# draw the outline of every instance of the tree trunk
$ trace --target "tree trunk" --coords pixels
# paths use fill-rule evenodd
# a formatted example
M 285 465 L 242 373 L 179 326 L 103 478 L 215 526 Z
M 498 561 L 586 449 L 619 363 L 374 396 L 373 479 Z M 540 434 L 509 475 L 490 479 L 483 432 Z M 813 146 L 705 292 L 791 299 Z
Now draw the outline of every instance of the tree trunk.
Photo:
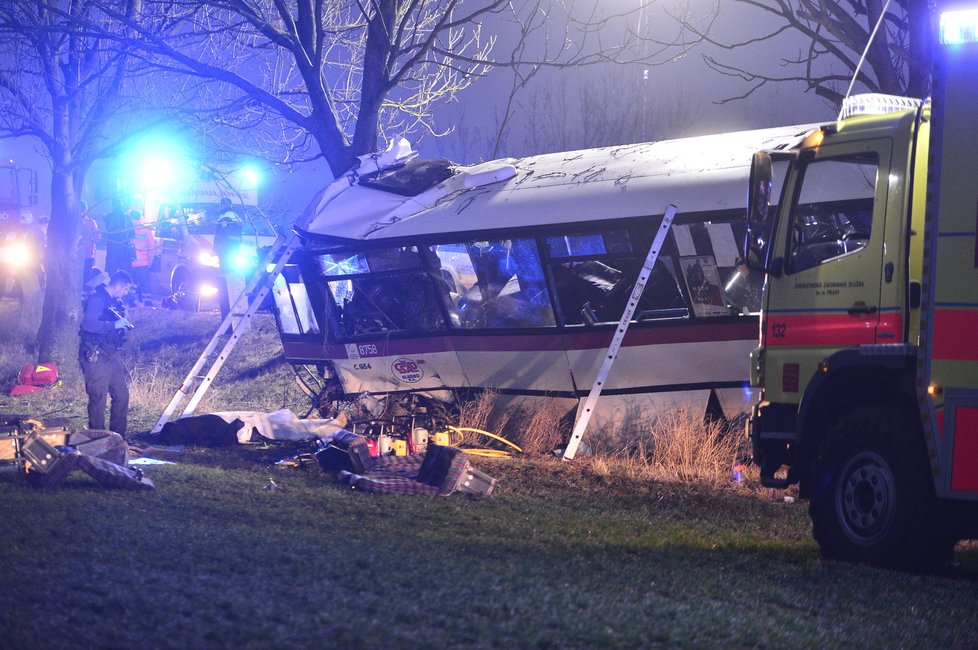
M 47 246 L 45 257 L 46 284 L 42 309 L 42 315 L 38 335 L 38 363 L 55 361 L 59 363 L 66 362 L 58 355 L 66 355 L 66 351 L 57 349 L 59 340 L 70 340 L 69 353 L 75 349 L 74 340 L 66 337 L 75 324 L 69 319 L 69 306 L 75 305 L 79 301 L 81 261 L 77 259 L 75 244 L 78 232 L 79 207 L 73 174 L 64 165 L 55 164 L 51 186 L 51 219 L 48 227 Z
M 353 154 L 360 155 L 371 153 L 377 150 L 380 130 L 380 113 L 383 101 L 389 90 L 388 66 L 387 59 L 392 48 L 391 38 L 396 16 L 396 0 L 380 0 L 376 5 L 376 11 L 369 21 L 364 55 L 360 105 L 353 140 Z

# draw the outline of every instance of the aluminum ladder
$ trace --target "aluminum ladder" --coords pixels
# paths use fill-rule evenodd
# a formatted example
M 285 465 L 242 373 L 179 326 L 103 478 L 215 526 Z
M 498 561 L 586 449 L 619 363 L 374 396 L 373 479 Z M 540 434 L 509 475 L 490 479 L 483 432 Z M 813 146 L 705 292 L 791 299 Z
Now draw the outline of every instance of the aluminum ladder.
M 603 389 L 640 299 L 651 276 L 656 262 L 677 211 L 676 206 L 669 204 L 666 209 L 662 222 L 659 227 L 620 320 L 588 396 L 584 402 L 582 411 L 572 431 L 570 439 L 562 455 L 562 459 L 566 461 L 574 458 L 588 425 L 599 397 Z
M 214 335 L 152 429 L 149 435 L 157 435 L 174 414 L 180 411 L 178 418 L 191 415 L 201 400 L 244 332 L 248 329 L 252 317 L 272 288 L 275 281 L 301 242 L 298 233 L 292 232 L 288 237 L 280 235 L 261 263 L 259 271 L 255 273 L 233 304 Z

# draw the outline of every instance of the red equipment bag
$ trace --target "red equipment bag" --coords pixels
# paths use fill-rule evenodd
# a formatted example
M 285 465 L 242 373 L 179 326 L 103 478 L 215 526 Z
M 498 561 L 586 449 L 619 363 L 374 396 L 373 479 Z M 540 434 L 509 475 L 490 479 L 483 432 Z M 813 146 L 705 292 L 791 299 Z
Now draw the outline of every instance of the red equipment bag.
M 28 364 L 23 366 L 18 375 L 18 383 L 8 392 L 12 396 L 17 396 L 31 394 L 59 384 L 60 380 L 56 363 L 51 362 L 42 364 Z

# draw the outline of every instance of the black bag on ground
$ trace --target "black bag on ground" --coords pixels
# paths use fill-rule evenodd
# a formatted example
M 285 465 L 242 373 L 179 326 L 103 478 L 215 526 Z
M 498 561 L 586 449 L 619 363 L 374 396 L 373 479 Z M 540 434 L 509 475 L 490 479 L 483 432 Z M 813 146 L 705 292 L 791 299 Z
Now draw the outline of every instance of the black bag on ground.
M 322 470 L 333 473 L 343 471 L 362 473 L 368 470 L 373 466 L 375 459 L 370 456 L 366 441 L 363 437 L 344 430 L 334 435 L 326 446 L 315 454 L 318 463 Z
M 236 419 L 229 423 L 217 415 L 208 414 L 199 416 L 187 417 L 165 423 L 159 435 L 158 442 L 167 445 L 182 445 L 212 447 L 230 446 L 238 444 L 237 432 L 245 425 L 242 420 Z
M 321 469 L 326 472 L 335 473 L 343 470 L 353 472 L 355 471 L 353 463 L 348 449 L 343 449 L 330 443 L 324 448 L 316 452 L 315 457 Z

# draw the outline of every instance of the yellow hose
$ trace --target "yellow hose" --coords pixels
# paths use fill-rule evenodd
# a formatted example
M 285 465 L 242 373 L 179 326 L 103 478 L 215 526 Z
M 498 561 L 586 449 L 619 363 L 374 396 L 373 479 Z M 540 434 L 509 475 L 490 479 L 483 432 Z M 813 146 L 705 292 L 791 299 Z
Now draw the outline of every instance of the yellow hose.
M 484 430 L 466 427 L 459 427 L 449 426 L 449 430 L 457 432 L 466 432 L 466 431 L 484 435 L 510 446 L 518 452 L 522 453 L 523 450 L 518 446 L 510 441 L 502 437 Z
M 480 448 L 465 448 L 464 450 L 468 455 L 491 458 L 509 458 L 514 455 L 510 452 L 503 450 Z
M 457 427 L 449 425 L 447 430 L 439 433 L 445 433 L 449 435 L 449 441 L 452 446 L 459 446 L 464 439 L 464 432 L 471 432 L 489 437 L 505 444 L 512 448 L 519 453 L 523 451 L 520 447 L 505 438 L 484 430 L 467 427 Z M 513 456 L 513 452 L 505 450 L 482 448 L 466 448 L 465 451 L 470 455 L 493 458 L 505 458 Z M 457 442 L 452 441 L 452 434 L 458 435 Z

